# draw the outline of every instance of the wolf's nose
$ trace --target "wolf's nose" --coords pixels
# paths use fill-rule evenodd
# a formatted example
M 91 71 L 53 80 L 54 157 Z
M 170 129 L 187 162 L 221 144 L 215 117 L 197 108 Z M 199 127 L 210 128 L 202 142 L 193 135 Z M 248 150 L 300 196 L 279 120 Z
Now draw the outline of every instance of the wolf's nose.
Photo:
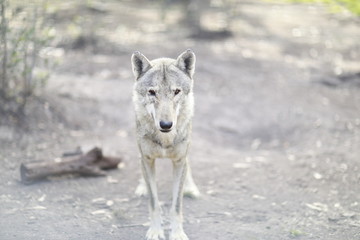
M 168 121 L 160 121 L 160 127 L 165 130 L 168 130 L 172 127 L 173 123 Z

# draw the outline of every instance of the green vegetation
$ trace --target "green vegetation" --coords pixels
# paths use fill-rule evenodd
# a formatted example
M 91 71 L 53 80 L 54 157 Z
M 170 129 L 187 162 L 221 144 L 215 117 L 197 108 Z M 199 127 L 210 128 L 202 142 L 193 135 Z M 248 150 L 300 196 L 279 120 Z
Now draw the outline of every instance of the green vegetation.
M 51 41 L 54 30 L 47 25 L 45 17 L 46 13 L 46 6 L 43 4 L 29 2 L 27 3 L 16 3 L 5 0 L 0 0 L 0 95 L 0 113 L 7 113 L 18 114 L 23 111 L 29 97 L 33 95 L 36 89 L 44 84 L 49 75 L 48 69 L 50 65 L 49 58 L 47 57 L 46 48 Z
M 300 237 L 301 236 L 305 234 L 301 231 L 297 229 L 291 229 L 290 232 L 290 236 L 294 238 Z
M 358 0 L 286 0 L 291 2 L 310 3 L 323 3 L 329 6 L 331 10 L 335 11 L 339 11 L 343 8 L 349 9 L 348 10 L 358 16 L 360 16 L 360 1 Z

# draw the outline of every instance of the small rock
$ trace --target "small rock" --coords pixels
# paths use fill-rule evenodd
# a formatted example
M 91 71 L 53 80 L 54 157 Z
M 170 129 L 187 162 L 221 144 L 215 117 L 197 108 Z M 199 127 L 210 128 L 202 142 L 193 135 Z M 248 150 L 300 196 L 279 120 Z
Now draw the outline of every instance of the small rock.
M 118 180 L 113 178 L 110 176 L 107 177 L 107 182 L 110 183 L 114 184 L 118 183 Z
M 322 104 L 325 106 L 329 105 L 329 99 L 325 97 L 323 97 L 322 100 Z
M 264 200 L 266 199 L 266 197 L 254 194 L 252 197 L 253 199 Z
M 255 158 L 254 156 L 254 161 L 257 162 L 263 163 L 267 162 L 267 159 L 263 156 L 256 156 Z
M 341 213 L 341 215 L 348 218 L 352 218 L 356 216 L 356 213 L 352 212 L 345 212 Z
M 43 202 L 45 200 L 46 196 L 46 194 L 42 195 L 38 200 L 39 202 Z
M 340 217 L 336 215 L 332 215 L 334 216 L 329 216 L 328 219 L 329 221 L 334 222 L 338 222 L 340 219 Z
M 250 164 L 244 163 L 234 163 L 233 166 L 234 168 L 241 169 L 245 169 L 250 168 Z
M 316 172 L 314 172 L 313 175 L 314 178 L 318 180 L 322 179 L 323 177 L 320 173 Z
M 315 122 L 315 127 L 317 127 L 317 128 L 321 126 L 322 124 L 322 120 L 321 119 L 317 119 Z
M 131 200 L 128 198 L 124 198 L 118 199 L 118 198 L 114 200 L 117 202 L 128 202 Z
M 30 209 L 39 210 L 43 210 L 48 209 L 46 207 L 38 205 L 39 206 L 35 206 Z
M 211 189 L 206 192 L 206 193 L 211 196 L 212 196 L 216 195 L 216 191 Z
M 222 213 L 226 216 L 232 217 L 231 216 L 233 215 L 229 212 L 226 212 Z
M 118 169 L 124 169 L 125 167 L 125 163 L 124 162 L 120 162 L 117 166 Z
M 215 182 L 215 180 L 212 180 L 208 181 L 208 183 L 209 185 L 213 185 Z
M 296 159 L 295 155 L 291 154 L 289 154 L 287 158 L 289 159 L 287 160 L 293 161 L 297 160 Z
M 252 141 L 251 148 L 253 150 L 257 150 L 261 144 L 261 140 L 259 139 L 255 139 Z
M 128 136 L 128 132 L 124 130 L 121 129 L 117 131 L 116 134 L 116 135 L 120 137 L 125 138 Z
M 101 204 L 107 201 L 106 200 L 105 198 L 95 198 L 97 199 L 93 199 L 92 202 L 95 203 L 101 203 Z
M 308 208 L 319 211 L 327 212 L 328 210 L 328 206 L 325 204 L 317 202 L 310 204 L 309 203 L 305 204 Z
M 246 156 L 245 161 L 249 163 L 252 162 L 252 158 L 251 157 L 247 157 Z
M 358 125 L 356 126 L 360 125 L 360 119 L 358 118 L 356 119 L 355 120 L 355 125 Z
M 97 215 L 106 214 L 108 213 L 108 210 L 104 209 L 99 209 L 101 210 L 97 210 L 90 213 L 93 215 Z

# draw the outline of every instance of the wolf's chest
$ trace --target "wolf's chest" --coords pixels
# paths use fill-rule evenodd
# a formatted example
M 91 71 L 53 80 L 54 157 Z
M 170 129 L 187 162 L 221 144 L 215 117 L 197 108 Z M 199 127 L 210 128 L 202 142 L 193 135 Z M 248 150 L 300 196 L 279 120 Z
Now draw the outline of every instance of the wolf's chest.
M 161 136 L 160 138 L 158 137 L 153 136 L 150 138 L 148 137 L 143 140 L 146 140 L 142 142 L 142 148 L 144 154 L 151 158 L 176 158 L 186 153 L 186 149 L 188 144 L 186 144 L 187 140 L 186 137 L 182 136 L 178 136 L 168 137 L 166 135 L 168 134 L 162 134 L 167 137 Z

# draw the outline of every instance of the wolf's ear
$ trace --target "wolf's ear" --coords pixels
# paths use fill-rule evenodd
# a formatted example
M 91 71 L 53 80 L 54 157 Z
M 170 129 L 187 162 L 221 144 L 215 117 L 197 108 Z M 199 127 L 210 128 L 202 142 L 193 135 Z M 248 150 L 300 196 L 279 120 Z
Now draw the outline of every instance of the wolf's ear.
M 144 55 L 137 51 L 138 52 L 134 52 L 131 58 L 132 66 L 134 75 L 136 80 L 143 74 L 151 68 L 151 66 L 150 62 Z
M 188 74 L 190 78 L 192 78 L 195 70 L 195 66 L 196 58 L 194 53 L 192 50 L 188 49 L 179 56 L 176 61 L 176 66 L 187 74 Z

